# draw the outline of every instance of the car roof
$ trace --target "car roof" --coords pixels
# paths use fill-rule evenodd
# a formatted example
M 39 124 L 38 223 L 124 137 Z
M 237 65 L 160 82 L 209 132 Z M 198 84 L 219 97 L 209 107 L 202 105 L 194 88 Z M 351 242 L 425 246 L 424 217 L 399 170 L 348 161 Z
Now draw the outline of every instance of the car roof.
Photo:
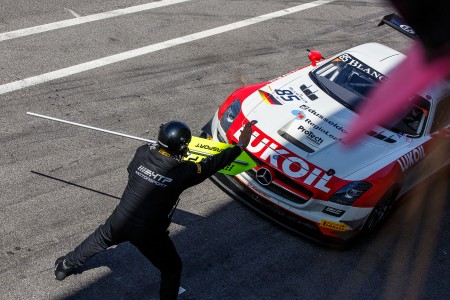
M 406 56 L 398 51 L 384 45 L 377 43 L 367 43 L 349 49 L 345 51 L 369 66 L 386 75 L 397 65 L 403 60 Z

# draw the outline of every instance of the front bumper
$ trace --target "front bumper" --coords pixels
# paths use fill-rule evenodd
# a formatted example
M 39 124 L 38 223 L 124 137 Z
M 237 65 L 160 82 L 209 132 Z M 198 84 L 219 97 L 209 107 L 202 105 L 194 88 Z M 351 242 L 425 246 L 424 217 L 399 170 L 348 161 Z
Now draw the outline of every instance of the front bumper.
M 316 223 L 296 215 L 278 206 L 255 194 L 252 190 L 241 184 L 233 177 L 223 174 L 217 173 L 210 178 L 216 185 L 233 198 L 239 200 L 250 207 L 279 225 L 297 234 L 324 245 L 340 248 L 345 246 L 348 244 L 348 240 L 344 240 L 340 238 L 324 235 Z
M 360 230 L 352 228 L 360 228 L 367 213 L 366 209 L 357 209 L 353 208 L 352 211 L 347 211 L 347 217 L 351 215 L 352 222 L 340 223 L 341 219 L 322 212 L 326 208 L 331 208 L 329 202 L 312 199 L 307 197 L 300 201 L 289 196 L 288 193 L 279 193 L 273 189 L 269 190 L 261 186 L 257 186 L 251 175 L 252 171 L 248 171 L 246 175 L 243 173 L 235 177 L 217 173 L 211 178 L 216 185 L 232 197 L 239 200 L 273 221 L 295 233 L 308 238 L 322 244 L 341 248 L 349 243 L 349 241 L 359 234 Z M 217 114 L 202 129 L 202 136 L 220 140 L 226 135 L 223 132 L 219 133 L 220 129 L 217 119 Z M 347 209 L 350 207 L 343 207 Z

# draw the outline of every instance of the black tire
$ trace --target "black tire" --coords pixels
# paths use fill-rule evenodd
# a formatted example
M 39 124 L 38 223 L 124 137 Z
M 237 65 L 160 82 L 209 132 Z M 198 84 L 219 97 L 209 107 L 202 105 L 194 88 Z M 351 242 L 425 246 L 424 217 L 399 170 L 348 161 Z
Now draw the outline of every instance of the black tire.
M 381 224 L 385 221 L 387 216 L 388 216 L 393 205 L 395 192 L 394 194 L 394 188 L 390 188 L 380 199 L 365 222 L 363 230 L 368 233 L 374 231 L 379 228 Z

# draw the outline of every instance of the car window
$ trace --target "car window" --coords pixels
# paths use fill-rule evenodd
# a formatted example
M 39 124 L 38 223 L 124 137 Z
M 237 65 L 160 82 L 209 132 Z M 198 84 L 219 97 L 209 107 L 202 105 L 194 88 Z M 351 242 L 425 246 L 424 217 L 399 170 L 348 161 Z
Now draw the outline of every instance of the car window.
M 436 132 L 441 128 L 448 126 L 450 123 L 450 92 L 447 92 L 447 94 L 441 100 L 436 107 L 435 114 L 431 128 L 430 132 L 432 133 Z
M 416 96 L 414 103 L 408 110 L 397 119 L 398 121 L 394 122 L 395 125 L 391 126 L 391 130 L 397 133 L 403 134 L 415 138 L 420 137 L 423 133 L 426 123 L 428 119 L 429 115 L 430 102 L 421 97 Z

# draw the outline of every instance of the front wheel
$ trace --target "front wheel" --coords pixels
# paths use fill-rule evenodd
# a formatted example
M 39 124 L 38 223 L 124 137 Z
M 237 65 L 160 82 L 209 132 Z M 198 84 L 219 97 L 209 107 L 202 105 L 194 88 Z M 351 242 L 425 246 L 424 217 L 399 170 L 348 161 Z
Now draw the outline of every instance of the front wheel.
M 394 198 L 394 194 L 393 187 L 386 192 L 378 202 L 367 219 L 364 227 L 364 231 L 368 232 L 372 232 L 380 226 L 388 215 L 393 205 Z

